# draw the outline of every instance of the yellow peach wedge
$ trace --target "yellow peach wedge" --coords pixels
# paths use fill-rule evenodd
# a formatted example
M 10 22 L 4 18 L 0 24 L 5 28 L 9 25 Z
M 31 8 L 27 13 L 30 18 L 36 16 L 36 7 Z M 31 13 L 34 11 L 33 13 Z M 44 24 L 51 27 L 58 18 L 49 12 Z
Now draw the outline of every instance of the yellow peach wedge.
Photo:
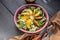
M 31 18 L 30 20 L 29 18 L 26 22 L 26 27 L 29 29 L 32 22 Z
M 35 16 L 39 16 L 40 14 L 40 12 L 39 12 L 35 14 Z
M 29 17 L 25 15 L 20 18 L 23 20 L 27 20 Z

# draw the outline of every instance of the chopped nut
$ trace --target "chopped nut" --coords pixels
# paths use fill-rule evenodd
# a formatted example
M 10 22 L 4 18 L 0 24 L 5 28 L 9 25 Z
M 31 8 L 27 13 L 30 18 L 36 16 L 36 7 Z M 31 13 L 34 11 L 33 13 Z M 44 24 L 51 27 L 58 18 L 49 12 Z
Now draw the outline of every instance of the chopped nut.
M 35 17 L 35 19 L 42 19 L 42 17 Z

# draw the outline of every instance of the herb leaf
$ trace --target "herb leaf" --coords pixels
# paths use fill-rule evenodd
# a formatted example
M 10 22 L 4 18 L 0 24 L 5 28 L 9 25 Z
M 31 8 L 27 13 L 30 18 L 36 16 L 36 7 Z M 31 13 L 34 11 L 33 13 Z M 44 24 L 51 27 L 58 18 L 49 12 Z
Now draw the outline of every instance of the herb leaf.
M 38 22 L 39 26 L 43 26 L 44 24 L 44 22 L 39 20 Z
M 30 8 L 33 12 L 35 8 L 36 7 L 29 7 L 29 10 Z
M 40 9 L 39 7 L 35 9 L 37 13 L 41 10 Z
M 26 25 L 22 22 L 21 21 L 18 27 L 21 28 L 22 28 Z

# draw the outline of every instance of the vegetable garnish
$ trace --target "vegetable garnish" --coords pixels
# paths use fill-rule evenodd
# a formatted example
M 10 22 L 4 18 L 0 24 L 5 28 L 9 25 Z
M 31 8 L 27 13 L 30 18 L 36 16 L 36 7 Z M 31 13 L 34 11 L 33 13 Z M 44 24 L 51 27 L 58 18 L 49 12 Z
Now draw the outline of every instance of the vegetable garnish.
M 30 8 L 33 12 L 35 8 L 36 7 L 29 7 L 29 10 Z
M 39 7 L 35 9 L 37 14 L 39 11 L 40 13 L 40 8 Z
M 38 23 L 40 27 L 44 25 L 44 22 L 39 20 Z
M 26 25 L 22 22 L 22 21 L 18 24 L 21 24 L 17 27 L 22 28 Z
M 18 27 L 28 31 L 33 32 L 37 30 L 42 27 L 45 23 L 46 22 L 46 18 L 44 12 L 40 9 L 42 8 L 31 6 L 27 8 L 23 10 L 22 10 L 21 14 L 18 15 L 18 21 L 17 19 Z

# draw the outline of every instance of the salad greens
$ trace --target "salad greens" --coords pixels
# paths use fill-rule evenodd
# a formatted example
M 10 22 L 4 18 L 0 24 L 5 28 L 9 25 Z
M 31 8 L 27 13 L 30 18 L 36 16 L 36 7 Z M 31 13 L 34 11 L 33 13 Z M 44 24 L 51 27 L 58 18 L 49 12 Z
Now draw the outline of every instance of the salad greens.
M 36 7 L 29 7 L 29 10 L 30 8 L 33 12 L 35 8 Z
M 41 28 L 44 24 L 44 22 L 39 20 L 38 23 Z
M 22 22 L 18 23 L 21 24 L 17 27 L 22 28 L 26 25 Z
M 37 13 L 40 12 L 40 8 L 39 7 L 35 9 Z

